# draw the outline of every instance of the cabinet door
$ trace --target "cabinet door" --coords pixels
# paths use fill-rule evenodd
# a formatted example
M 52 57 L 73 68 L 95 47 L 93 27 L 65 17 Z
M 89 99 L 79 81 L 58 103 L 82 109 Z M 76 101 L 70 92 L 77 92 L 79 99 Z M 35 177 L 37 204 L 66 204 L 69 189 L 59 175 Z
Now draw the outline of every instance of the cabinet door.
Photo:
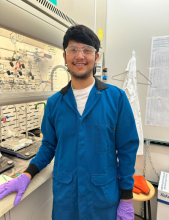
M 52 209 L 53 201 L 53 197 L 47 201 L 38 211 L 37 209 L 37 212 L 31 216 L 32 217 L 27 220 L 52 220 Z

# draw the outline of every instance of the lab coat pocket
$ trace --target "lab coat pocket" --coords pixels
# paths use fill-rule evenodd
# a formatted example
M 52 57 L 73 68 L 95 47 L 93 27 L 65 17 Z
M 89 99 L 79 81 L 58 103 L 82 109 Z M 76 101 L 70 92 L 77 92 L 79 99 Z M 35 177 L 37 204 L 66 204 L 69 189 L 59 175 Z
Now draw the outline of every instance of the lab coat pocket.
M 72 209 L 72 190 L 73 192 L 72 185 L 72 174 L 68 173 L 65 173 L 57 172 L 55 176 L 54 175 L 53 185 L 53 189 L 54 199 L 58 206 L 63 208 L 66 209 Z
M 110 168 L 107 173 L 103 174 L 91 174 L 92 188 L 93 208 L 96 209 L 103 209 L 108 208 L 114 205 L 118 202 L 119 198 L 119 191 L 117 177 L 117 170 L 114 168 Z
M 113 150 L 115 145 L 115 127 L 111 125 L 103 124 L 98 125 L 100 124 L 96 125 L 96 153 L 105 153 L 109 152 Z

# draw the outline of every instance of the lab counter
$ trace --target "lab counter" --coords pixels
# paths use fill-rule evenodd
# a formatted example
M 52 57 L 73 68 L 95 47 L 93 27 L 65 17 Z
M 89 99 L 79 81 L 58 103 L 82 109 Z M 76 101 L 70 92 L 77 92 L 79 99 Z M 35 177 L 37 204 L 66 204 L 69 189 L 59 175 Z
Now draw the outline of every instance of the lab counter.
M 0 201 L 0 220 L 36 220 L 51 220 L 52 206 L 53 199 L 52 188 L 52 179 L 53 165 L 53 161 L 45 168 L 33 178 L 28 186 L 28 187 L 22 198 L 20 203 L 16 206 L 14 206 L 14 200 L 16 196 L 17 193 L 12 193 L 7 196 L 1 200 Z M 10 156 L 6 154 L 2 154 L 8 157 L 8 158 L 13 160 L 15 163 L 15 174 L 22 174 L 26 169 L 31 159 L 30 160 L 26 160 L 20 159 L 16 157 Z M 13 171 L 12 173 L 12 169 L 8 170 L 2 174 L 7 176 L 12 177 Z

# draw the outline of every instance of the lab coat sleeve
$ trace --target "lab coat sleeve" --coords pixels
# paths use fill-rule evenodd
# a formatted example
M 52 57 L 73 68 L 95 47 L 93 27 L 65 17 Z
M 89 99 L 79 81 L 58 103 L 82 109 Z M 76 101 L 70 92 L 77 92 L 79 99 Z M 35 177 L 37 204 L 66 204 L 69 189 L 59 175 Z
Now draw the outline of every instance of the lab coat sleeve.
M 43 133 L 42 143 L 36 155 L 30 162 L 29 167 L 23 172 L 25 172 L 29 173 L 32 177 L 32 178 L 39 172 L 49 164 L 53 158 L 55 154 L 55 152 L 57 145 L 57 139 L 55 130 L 54 121 L 52 118 L 52 116 L 50 106 L 50 97 L 47 102 L 43 119 L 41 127 L 42 135 Z
M 132 191 L 134 182 L 133 175 L 135 172 L 135 163 L 137 150 L 139 146 L 139 140 L 137 132 L 137 130 L 133 113 L 128 99 L 124 91 L 121 91 L 121 96 L 119 100 L 119 113 L 116 128 L 116 144 L 117 156 L 119 160 L 118 168 L 119 186 L 120 190 L 121 188 L 121 199 L 129 199 L 133 198 L 133 196 Z

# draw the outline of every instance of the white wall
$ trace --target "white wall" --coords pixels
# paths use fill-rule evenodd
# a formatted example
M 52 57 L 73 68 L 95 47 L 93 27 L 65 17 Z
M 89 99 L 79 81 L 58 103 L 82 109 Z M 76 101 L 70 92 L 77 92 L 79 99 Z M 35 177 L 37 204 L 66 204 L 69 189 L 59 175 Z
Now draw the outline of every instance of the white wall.
M 164 36 L 169 35 L 169 0 L 136 0 L 107 0 L 107 16 L 106 39 L 106 44 L 105 65 L 108 69 L 108 83 L 115 85 L 121 88 L 124 82 L 120 81 L 111 80 L 111 76 L 124 72 L 128 62 L 131 57 L 132 50 L 136 50 L 137 69 L 139 70 L 148 77 L 149 73 L 148 69 L 150 64 L 151 42 L 153 36 Z M 157 145 L 151 145 L 150 149 L 152 160 L 159 174 L 161 170 L 169 172 L 169 148 Z M 145 125 L 145 111 L 147 91 L 147 86 L 138 84 L 138 91 L 141 108 L 144 138 L 148 133 L 148 129 Z M 136 165 L 136 174 L 143 174 L 144 156 L 137 156 Z M 157 178 L 153 171 L 149 162 L 147 162 L 147 166 L 146 179 L 158 182 Z M 156 218 L 157 205 L 156 196 L 152 200 L 152 219 L 155 220 Z M 134 202 L 135 213 L 139 213 L 140 209 L 140 205 L 138 202 Z M 138 74 L 138 81 L 147 83 L 145 79 Z M 125 74 L 118 78 L 124 80 Z M 159 128 L 158 132 L 161 132 L 163 128 Z

